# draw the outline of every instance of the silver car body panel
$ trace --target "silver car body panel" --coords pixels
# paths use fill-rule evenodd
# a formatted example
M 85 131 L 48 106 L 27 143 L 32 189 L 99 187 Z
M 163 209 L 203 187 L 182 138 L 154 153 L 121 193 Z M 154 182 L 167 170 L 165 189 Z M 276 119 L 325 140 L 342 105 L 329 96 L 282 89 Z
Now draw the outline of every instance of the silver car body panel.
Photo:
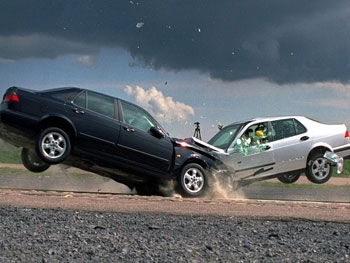
M 350 155 L 350 146 L 349 137 L 344 135 L 348 134 L 345 124 L 324 124 L 302 116 L 284 116 L 286 117 L 260 118 L 242 122 L 247 123 L 236 135 L 233 141 L 226 151 L 228 156 L 221 155 L 226 165 L 231 166 L 235 171 L 235 176 L 239 179 L 251 177 L 264 177 L 272 175 L 289 173 L 302 171 L 306 169 L 309 156 L 312 150 L 320 147 L 328 151 L 336 153 L 339 157 L 346 157 Z M 243 144 L 241 140 L 251 127 L 254 127 L 260 123 L 268 124 L 269 135 L 265 142 L 257 145 L 242 146 Z M 287 120 L 292 119 L 302 124 L 306 129 L 296 135 L 277 138 L 274 128 L 272 124 L 282 120 Z

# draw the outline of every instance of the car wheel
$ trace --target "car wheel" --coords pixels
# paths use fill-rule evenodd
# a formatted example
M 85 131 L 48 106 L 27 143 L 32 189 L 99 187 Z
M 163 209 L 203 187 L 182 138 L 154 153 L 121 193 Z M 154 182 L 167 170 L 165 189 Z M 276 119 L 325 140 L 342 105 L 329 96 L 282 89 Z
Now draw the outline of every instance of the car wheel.
M 66 159 L 70 153 L 71 149 L 71 145 L 70 140 L 67 134 L 60 128 L 51 127 L 42 131 L 39 135 L 37 141 L 37 152 L 40 158 L 47 163 L 52 164 L 56 164 L 60 163 Z
M 322 184 L 328 181 L 330 178 L 332 174 L 332 167 L 323 156 L 323 153 L 319 152 L 312 154 L 307 164 L 307 168 L 306 175 L 309 180 L 314 183 L 318 184 Z
M 285 184 L 289 184 L 294 183 L 299 179 L 300 175 L 301 174 L 282 174 L 284 175 L 280 175 L 277 177 L 279 181 Z
M 185 196 L 190 197 L 196 197 L 201 196 L 205 193 L 208 186 L 208 178 L 204 169 L 200 165 L 193 163 L 189 164 L 187 164 L 182 170 L 181 174 L 179 178 L 179 189 L 181 193 Z
M 47 163 L 40 159 L 36 152 L 33 150 L 27 148 L 23 148 L 21 152 L 21 159 L 23 164 L 25 168 L 32 172 L 38 173 L 42 172 L 46 170 L 50 167 L 50 164 Z

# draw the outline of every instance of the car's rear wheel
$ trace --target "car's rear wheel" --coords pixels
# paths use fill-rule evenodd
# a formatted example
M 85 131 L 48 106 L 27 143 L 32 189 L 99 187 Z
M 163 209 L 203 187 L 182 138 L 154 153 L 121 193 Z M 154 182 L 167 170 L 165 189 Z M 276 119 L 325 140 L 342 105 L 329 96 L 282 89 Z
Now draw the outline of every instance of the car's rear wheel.
M 322 184 L 328 181 L 330 178 L 332 174 L 332 167 L 323 156 L 323 152 L 316 152 L 311 155 L 311 156 L 307 164 L 307 168 L 306 175 L 309 180 L 314 183 L 318 184 Z
M 39 135 L 37 141 L 37 152 L 40 158 L 47 163 L 52 164 L 57 164 L 63 162 L 69 155 L 71 151 L 71 145 L 70 140 L 67 134 L 62 129 L 54 127 L 50 127 L 42 131 Z
M 27 148 L 23 148 L 21 152 L 21 159 L 23 164 L 25 168 L 32 172 L 39 173 L 47 170 L 50 166 L 51 165 L 45 162 L 40 158 L 39 157 L 35 151 Z
M 294 183 L 299 179 L 300 175 L 301 174 L 282 174 L 284 175 L 280 175 L 277 177 L 279 181 L 285 184 L 289 184 Z
M 208 187 L 208 177 L 203 167 L 195 163 L 192 163 L 185 165 L 179 177 L 179 190 L 181 194 L 187 197 L 198 197 L 204 195 Z

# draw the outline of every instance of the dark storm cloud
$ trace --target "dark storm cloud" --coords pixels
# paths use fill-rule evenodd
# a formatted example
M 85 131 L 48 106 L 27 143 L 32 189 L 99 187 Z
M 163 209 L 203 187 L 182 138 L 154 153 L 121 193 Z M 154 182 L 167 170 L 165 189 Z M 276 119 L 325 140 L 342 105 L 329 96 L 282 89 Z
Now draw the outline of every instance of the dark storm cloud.
M 262 77 L 280 83 L 326 81 L 348 81 L 350 77 L 350 2 L 345 0 L 334 1 L 324 0 L 290 0 L 242 1 L 226 0 L 216 1 L 210 0 L 176 1 L 165 0 L 129 1 L 97 0 L 71 0 L 67 1 L 49 0 L 28 0 L 24 1 L 4 0 L 0 2 L 0 57 L 4 59 L 18 59 L 30 57 L 43 57 L 50 58 L 68 54 L 94 54 L 102 47 L 122 47 L 129 51 L 140 65 L 171 70 L 193 69 L 209 73 L 212 77 L 225 80 L 233 80 Z

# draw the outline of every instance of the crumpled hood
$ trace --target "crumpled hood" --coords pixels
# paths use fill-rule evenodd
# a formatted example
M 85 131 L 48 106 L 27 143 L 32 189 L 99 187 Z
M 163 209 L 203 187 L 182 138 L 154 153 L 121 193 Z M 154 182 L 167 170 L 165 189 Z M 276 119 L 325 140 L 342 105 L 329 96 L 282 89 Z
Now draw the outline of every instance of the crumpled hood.
M 218 158 L 218 155 L 222 154 L 226 155 L 225 151 L 224 150 L 211 145 L 205 142 L 194 137 L 190 137 L 183 139 L 173 138 L 173 140 L 175 144 L 175 146 L 180 147 L 187 148 L 206 155 L 209 155 L 215 158 Z

